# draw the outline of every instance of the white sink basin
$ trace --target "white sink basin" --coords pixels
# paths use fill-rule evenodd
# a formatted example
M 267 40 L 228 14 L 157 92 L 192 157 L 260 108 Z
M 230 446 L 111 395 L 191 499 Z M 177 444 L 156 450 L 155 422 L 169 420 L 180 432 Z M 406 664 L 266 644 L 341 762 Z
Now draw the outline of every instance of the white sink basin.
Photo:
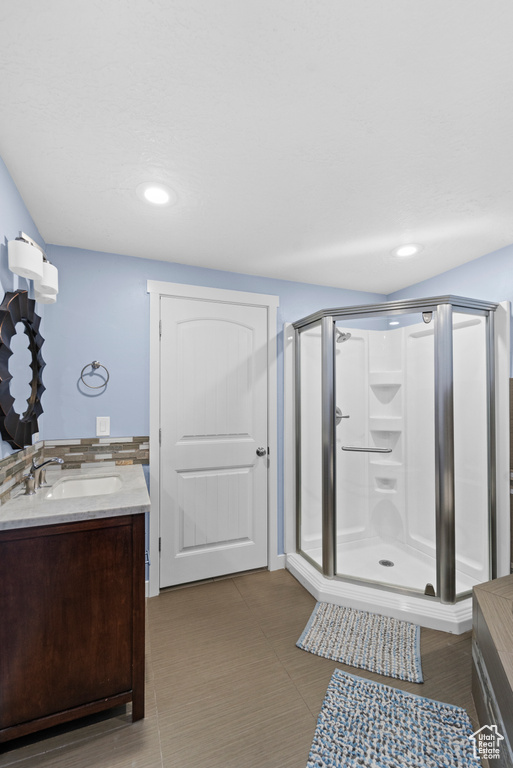
M 65 477 L 56 481 L 53 486 L 49 489 L 45 495 L 45 499 L 61 499 L 109 494 L 121 489 L 122 485 L 122 481 L 120 475 L 93 475 L 89 476 L 75 476 Z

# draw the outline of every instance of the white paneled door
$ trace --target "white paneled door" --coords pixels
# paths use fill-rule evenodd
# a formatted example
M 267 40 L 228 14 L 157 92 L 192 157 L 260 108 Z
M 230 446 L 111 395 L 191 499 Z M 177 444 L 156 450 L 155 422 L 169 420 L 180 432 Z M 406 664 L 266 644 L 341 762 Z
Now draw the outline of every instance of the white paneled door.
M 160 385 L 161 448 L 160 453 L 160 586 L 164 587 L 265 566 L 267 560 L 267 308 L 184 298 L 161 296 Z

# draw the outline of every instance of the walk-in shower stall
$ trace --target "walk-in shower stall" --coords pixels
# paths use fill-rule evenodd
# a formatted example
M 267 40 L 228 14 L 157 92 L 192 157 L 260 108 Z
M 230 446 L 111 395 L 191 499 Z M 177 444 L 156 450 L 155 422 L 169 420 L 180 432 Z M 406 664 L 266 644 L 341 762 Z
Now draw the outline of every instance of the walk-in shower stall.
M 408 598 L 421 598 L 428 615 L 432 604 L 456 606 L 471 593 L 472 586 L 496 576 L 496 518 L 494 317 L 497 304 L 451 296 L 322 310 L 295 323 L 296 532 L 298 556 L 326 578 L 382 591 L 385 605 L 387 592 L 408 607 Z

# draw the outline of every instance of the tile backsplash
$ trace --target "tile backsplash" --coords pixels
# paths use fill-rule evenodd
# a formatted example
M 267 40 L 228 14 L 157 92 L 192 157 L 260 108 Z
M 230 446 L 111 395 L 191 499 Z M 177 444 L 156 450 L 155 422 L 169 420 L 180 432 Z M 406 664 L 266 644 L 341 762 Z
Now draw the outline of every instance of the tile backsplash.
M 104 462 L 108 462 L 114 465 L 139 464 L 149 464 L 149 437 L 114 437 L 59 440 L 44 440 L 44 458 L 53 456 L 64 459 L 63 469 L 75 469 L 80 468 L 85 464 Z
M 41 441 L 11 455 L 0 461 L 0 505 L 9 500 L 13 494 L 19 492 L 19 487 L 35 459 L 37 463 L 54 456 L 63 459 L 62 469 L 78 469 L 85 465 L 97 463 L 110 464 L 114 466 L 132 464 L 149 464 L 149 436 L 139 436 L 137 437 L 117 437 L 51 440 Z
M 14 491 L 17 491 L 19 486 L 22 482 L 24 476 L 30 468 L 33 460 L 40 461 L 43 451 L 43 441 L 40 441 L 35 444 L 12 454 L 0 461 L 0 505 L 9 500 Z

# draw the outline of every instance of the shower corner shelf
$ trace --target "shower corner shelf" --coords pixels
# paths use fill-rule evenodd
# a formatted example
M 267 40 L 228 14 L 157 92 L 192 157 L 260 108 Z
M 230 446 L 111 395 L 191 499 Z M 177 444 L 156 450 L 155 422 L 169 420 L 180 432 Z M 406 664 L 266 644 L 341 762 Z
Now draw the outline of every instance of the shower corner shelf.
M 403 380 L 403 372 L 399 370 L 400 371 L 379 371 L 369 372 L 369 384 L 373 387 L 398 387 L 402 386 Z
M 383 459 L 381 460 L 377 459 L 373 459 L 368 463 L 372 466 L 387 467 L 391 468 L 400 467 L 403 465 L 403 462 L 394 460 L 387 460 Z
M 395 416 L 389 417 L 381 416 L 379 417 L 369 417 L 369 427 L 371 431 L 376 431 L 399 432 L 403 431 L 403 418 L 400 416 Z

